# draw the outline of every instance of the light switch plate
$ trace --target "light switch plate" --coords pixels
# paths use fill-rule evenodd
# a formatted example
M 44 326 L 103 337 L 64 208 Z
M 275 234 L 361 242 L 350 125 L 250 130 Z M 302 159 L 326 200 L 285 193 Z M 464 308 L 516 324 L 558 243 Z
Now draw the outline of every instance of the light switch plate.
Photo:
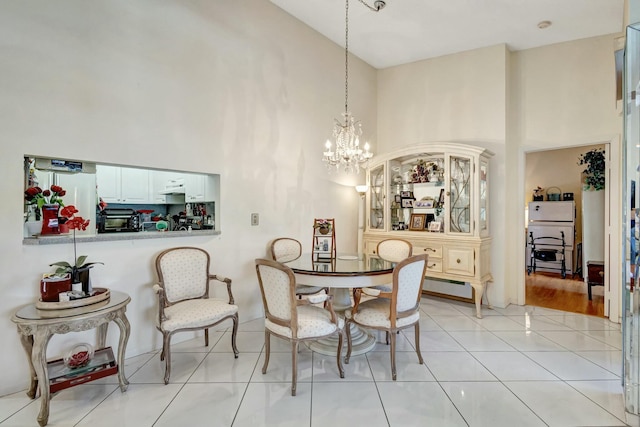
M 257 213 L 252 213 L 251 216 L 251 225 L 254 226 L 258 226 L 259 224 L 259 214 Z

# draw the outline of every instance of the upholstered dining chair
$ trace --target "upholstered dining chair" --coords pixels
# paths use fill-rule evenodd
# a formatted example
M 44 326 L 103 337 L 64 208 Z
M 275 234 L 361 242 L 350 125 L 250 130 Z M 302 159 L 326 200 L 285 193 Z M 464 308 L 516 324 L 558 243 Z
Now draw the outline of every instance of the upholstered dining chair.
M 397 263 L 411 256 L 412 255 L 413 247 L 411 243 L 403 239 L 392 238 L 390 239 L 386 239 L 381 241 L 377 244 L 375 253 L 381 258 L 394 263 Z M 392 283 L 374 286 L 372 288 L 388 293 L 392 290 Z M 360 294 L 355 292 L 358 289 L 353 289 L 353 297 L 356 304 L 359 303 Z
M 170 343 L 172 335 L 178 332 L 200 330 L 204 330 L 205 347 L 209 344 L 208 328 L 212 327 L 226 320 L 232 320 L 233 326 L 231 337 L 232 348 L 236 359 L 239 353 L 236 346 L 236 338 L 238 327 L 238 306 L 234 304 L 234 300 L 231 288 L 231 279 L 210 273 L 210 256 L 206 251 L 195 247 L 176 247 L 161 252 L 156 259 L 156 266 L 159 282 L 153 288 L 158 297 L 158 315 L 156 319 L 156 326 L 163 336 L 163 345 L 160 359 L 165 361 L 165 369 L 164 382 L 168 384 L 171 371 L 171 358 Z M 228 300 L 209 298 L 209 283 L 215 283 L 226 284 Z
M 356 290 L 374 298 L 354 305 L 352 309 L 345 312 L 346 322 L 345 327 L 347 339 L 347 352 L 344 363 L 349 363 L 352 347 L 350 328 L 350 324 L 354 323 L 365 328 L 386 331 L 391 344 L 390 351 L 392 378 L 396 381 L 396 365 L 395 361 L 396 333 L 400 330 L 413 326 L 415 334 L 415 345 L 419 363 L 424 364 L 420 349 L 419 334 L 419 307 L 422 285 L 427 265 L 428 255 L 422 254 L 411 257 L 399 262 L 394 269 L 392 287 L 391 292 L 383 292 L 378 289 L 370 288 L 364 288 Z
M 296 239 L 282 237 L 284 238 L 278 238 L 272 241 L 270 247 L 271 256 L 274 261 L 285 263 L 296 259 L 300 257 L 302 252 L 302 244 Z M 328 289 L 314 286 L 309 286 L 302 284 L 296 284 L 296 295 L 300 298 L 303 296 L 314 295 L 324 291 L 324 292 L 328 294 Z
M 296 282 L 293 271 L 288 267 L 276 261 L 263 259 L 255 259 L 256 271 L 263 300 L 265 315 L 265 357 L 262 373 L 266 374 L 270 356 L 270 337 L 273 335 L 291 342 L 292 346 L 292 379 L 291 392 L 292 396 L 296 396 L 297 378 L 297 359 L 299 343 L 303 341 L 316 340 L 338 334 L 338 342 L 336 359 L 340 378 L 344 378 L 344 373 L 341 357 L 344 321 L 335 314 L 331 302 L 331 296 L 326 294 L 312 295 L 305 299 L 298 299 L 295 294 Z M 325 301 L 324 307 L 314 305 Z

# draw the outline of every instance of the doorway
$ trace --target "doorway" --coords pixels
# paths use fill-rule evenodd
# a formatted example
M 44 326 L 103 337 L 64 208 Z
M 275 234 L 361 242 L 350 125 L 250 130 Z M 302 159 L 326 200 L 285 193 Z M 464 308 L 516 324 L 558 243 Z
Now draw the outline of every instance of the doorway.
M 536 265 L 548 266 L 532 270 L 531 265 L 537 262 L 532 258 L 529 232 L 525 231 L 527 245 L 524 252 L 525 260 L 525 304 L 577 313 L 604 317 L 608 315 L 607 297 L 604 286 L 592 286 L 592 294 L 589 300 L 587 280 L 588 276 L 587 262 L 598 262 L 604 264 L 603 277 L 609 260 L 608 247 L 604 240 L 605 232 L 604 210 L 607 203 L 603 201 L 594 208 L 602 211 L 602 215 L 593 218 L 594 211 L 591 194 L 583 195 L 582 172 L 586 166 L 579 165 L 580 157 L 591 150 L 608 150 L 609 144 L 598 144 L 526 153 L 525 162 L 525 195 L 527 199 L 525 205 L 525 230 L 534 230 L 537 234 L 533 237 L 540 237 L 541 229 L 531 224 L 541 224 L 530 220 L 528 210 L 533 198 L 533 190 L 539 188 L 537 200 L 551 208 L 555 208 L 554 202 L 561 201 L 565 206 L 573 204 L 574 218 L 561 218 L 562 223 L 548 222 L 543 220 L 542 224 L 562 225 L 561 229 L 567 230 L 566 245 L 562 244 L 561 253 L 559 247 L 552 247 L 548 249 L 558 249 L 557 259 L 566 259 L 566 269 L 553 268 L 560 264 L 542 262 Z M 555 227 L 543 228 L 545 230 L 555 230 Z M 604 199 L 604 191 L 598 192 Z

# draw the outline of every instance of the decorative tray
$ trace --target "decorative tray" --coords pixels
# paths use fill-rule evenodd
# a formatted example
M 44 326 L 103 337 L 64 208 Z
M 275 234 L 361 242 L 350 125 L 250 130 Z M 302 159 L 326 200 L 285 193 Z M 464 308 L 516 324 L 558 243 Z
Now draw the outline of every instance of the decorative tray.
M 110 292 L 108 288 L 101 288 L 95 287 L 93 295 L 78 299 L 62 302 L 43 302 L 39 298 L 35 305 L 37 309 L 44 310 L 55 310 L 76 308 L 93 304 L 107 300 L 110 298 Z
M 65 366 L 63 359 L 52 360 L 47 363 L 50 391 L 52 393 L 80 384 L 88 382 L 118 373 L 118 369 L 111 346 L 103 349 L 96 350 L 94 355 L 90 362 L 84 367 L 73 369 Z

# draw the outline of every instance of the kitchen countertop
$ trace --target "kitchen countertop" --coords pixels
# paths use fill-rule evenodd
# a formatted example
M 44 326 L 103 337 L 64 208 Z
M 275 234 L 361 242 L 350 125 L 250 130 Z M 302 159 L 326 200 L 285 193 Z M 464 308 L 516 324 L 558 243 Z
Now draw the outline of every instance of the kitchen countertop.
M 163 238 L 184 237 L 199 237 L 220 235 L 221 231 L 209 230 L 194 230 L 190 231 L 171 231 L 159 232 L 155 231 L 137 232 L 117 232 L 97 234 L 92 236 L 76 236 L 77 242 L 103 242 L 114 241 L 137 240 L 143 240 Z M 64 244 L 73 242 L 73 234 L 59 235 L 42 237 L 42 236 L 27 238 L 23 238 L 23 245 L 37 245 Z

